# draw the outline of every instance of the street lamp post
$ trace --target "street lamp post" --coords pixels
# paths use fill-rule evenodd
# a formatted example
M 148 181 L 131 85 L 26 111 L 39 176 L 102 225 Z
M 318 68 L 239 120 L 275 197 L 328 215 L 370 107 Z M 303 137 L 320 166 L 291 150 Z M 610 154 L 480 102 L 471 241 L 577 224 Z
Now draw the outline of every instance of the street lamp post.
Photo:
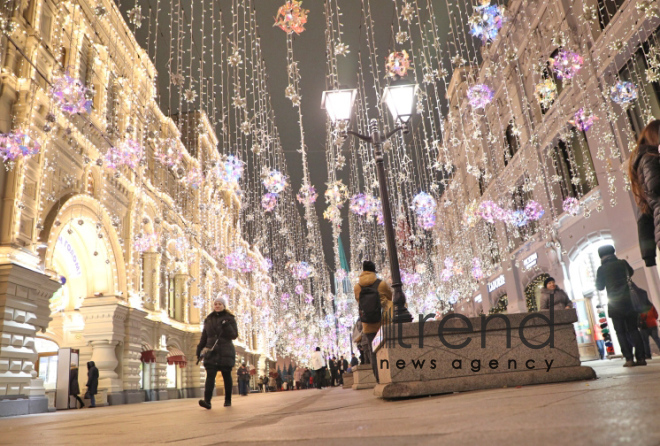
M 376 119 L 369 120 L 369 136 L 362 135 L 356 132 L 341 129 L 347 128 L 351 118 L 353 103 L 358 90 L 341 90 L 327 91 L 323 93 L 322 106 L 327 112 L 333 123 L 340 125 L 340 132 L 353 135 L 369 143 L 373 146 L 381 200 L 385 233 L 392 280 L 394 314 L 393 323 L 412 322 L 412 316 L 406 307 L 406 298 L 403 291 L 393 223 L 384 165 L 383 143 L 400 130 L 408 134 L 408 122 L 412 114 L 417 86 L 409 84 L 392 85 L 385 88 L 383 98 L 398 126 L 386 135 L 382 135 Z

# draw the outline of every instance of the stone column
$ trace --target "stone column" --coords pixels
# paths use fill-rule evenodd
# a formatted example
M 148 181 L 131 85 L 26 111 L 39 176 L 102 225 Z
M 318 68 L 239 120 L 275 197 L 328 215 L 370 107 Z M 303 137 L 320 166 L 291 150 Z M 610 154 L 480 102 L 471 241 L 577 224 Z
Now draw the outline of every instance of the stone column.
M 519 270 L 513 263 L 513 261 L 506 261 L 502 263 L 503 273 L 505 277 L 506 284 L 505 284 L 508 302 L 507 309 L 507 314 L 522 313 L 527 313 L 526 303 L 524 298 L 524 294 L 521 290 Z
M 154 354 L 156 358 L 156 362 L 154 365 L 154 374 L 155 372 L 153 391 L 155 394 L 153 400 L 168 400 L 167 383 L 167 360 L 168 350 L 154 350 Z
M 40 272 L 15 264 L 0 264 L 0 416 L 47 412 L 48 404 L 42 381 L 37 376 L 34 365 L 38 357 L 35 347 L 34 339 L 38 331 L 45 331 L 50 320 L 49 299 L 60 286 L 59 282 Z
M 144 393 L 140 391 L 139 384 L 139 369 L 141 362 L 141 338 L 140 327 L 147 313 L 141 310 L 135 309 L 130 309 L 125 324 L 125 334 L 123 356 L 123 370 L 122 377 L 125 396 L 125 400 L 127 404 L 140 402 L 144 402 Z
M 176 274 L 174 278 L 175 296 L 175 310 L 174 314 L 177 321 L 184 322 L 184 306 L 185 308 L 184 301 L 187 295 L 187 280 L 189 279 L 189 275 L 185 274 Z
M 120 304 L 120 300 L 114 296 L 107 297 L 86 297 L 80 310 L 85 320 L 84 338 L 93 348 L 91 361 L 94 361 L 99 371 L 99 389 L 105 388 L 108 392 L 108 403 L 112 405 L 124 403 L 123 392 L 123 383 L 117 372 L 119 361 L 116 354 L 116 348 L 119 344 L 124 342 L 125 334 L 125 322 L 130 308 Z
M 184 395 L 189 398 L 194 397 L 198 398 L 203 396 L 203 391 L 205 376 L 202 372 L 203 368 L 203 364 L 197 364 L 196 349 L 201 337 L 201 332 L 195 333 L 187 333 L 186 338 L 188 348 L 184 351 L 187 361 L 185 372 L 185 379 L 183 383 Z

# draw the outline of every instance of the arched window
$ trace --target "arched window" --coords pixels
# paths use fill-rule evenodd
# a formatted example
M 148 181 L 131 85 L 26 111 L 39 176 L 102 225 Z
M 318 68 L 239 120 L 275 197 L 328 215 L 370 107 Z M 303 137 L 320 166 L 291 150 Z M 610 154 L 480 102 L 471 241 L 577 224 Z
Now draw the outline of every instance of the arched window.
M 513 122 L 507 126 L 505 134 L 505 148 L 504 161 L 505 167 L 517 152 L 519 149 L 519 141 L 518 137 L 514 134 L 514 126 Z

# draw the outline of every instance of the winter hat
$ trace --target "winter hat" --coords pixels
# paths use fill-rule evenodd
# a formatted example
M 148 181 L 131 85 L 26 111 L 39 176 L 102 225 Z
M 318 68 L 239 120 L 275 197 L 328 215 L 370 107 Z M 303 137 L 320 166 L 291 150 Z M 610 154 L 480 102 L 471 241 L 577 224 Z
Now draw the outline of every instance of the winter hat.
M 547 288 L 548 283 L 552 281 L 554 282 L 556 280 L 552 277 L 549 277 L 545 279 L 544 284 L 544 288 Z
M 363 262 L 363 271 L 376 272 L 376 268 L 375 263 L 369 260 L 367 260 Z
M 219 302 L 222 303 L 226 310 L 228 308 L 226 299 L 222 295 L 218 295 L 214 300 L 214 304 L 215 302 Z
M 601 246 L 598 250 L 599 257 L 602 258 L 609 255 L 614 255 L 615 253 L 615 248 L 611 245 L 603 245 L 605 246 Z

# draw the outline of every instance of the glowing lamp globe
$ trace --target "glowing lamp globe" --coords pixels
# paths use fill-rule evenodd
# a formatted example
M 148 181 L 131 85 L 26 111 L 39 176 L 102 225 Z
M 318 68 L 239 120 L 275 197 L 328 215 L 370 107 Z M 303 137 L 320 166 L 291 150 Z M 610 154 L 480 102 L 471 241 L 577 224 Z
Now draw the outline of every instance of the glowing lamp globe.
M 418 86 L 415 84 L 402 84 L 400 85 L 391 85 L 384 88 L 382 101 L 386 104 L 395 122 L 399 122 L 405 124 L 409 121 L 414 111 L 416 94 Z
M 357 94 L 357 89 L 347 89 L 343 90 L 335 90 L 323 92 L 321 108 L 325 110 L 333 123 L 344 121 L 347 122 L 351 119 L 353 105 Z

